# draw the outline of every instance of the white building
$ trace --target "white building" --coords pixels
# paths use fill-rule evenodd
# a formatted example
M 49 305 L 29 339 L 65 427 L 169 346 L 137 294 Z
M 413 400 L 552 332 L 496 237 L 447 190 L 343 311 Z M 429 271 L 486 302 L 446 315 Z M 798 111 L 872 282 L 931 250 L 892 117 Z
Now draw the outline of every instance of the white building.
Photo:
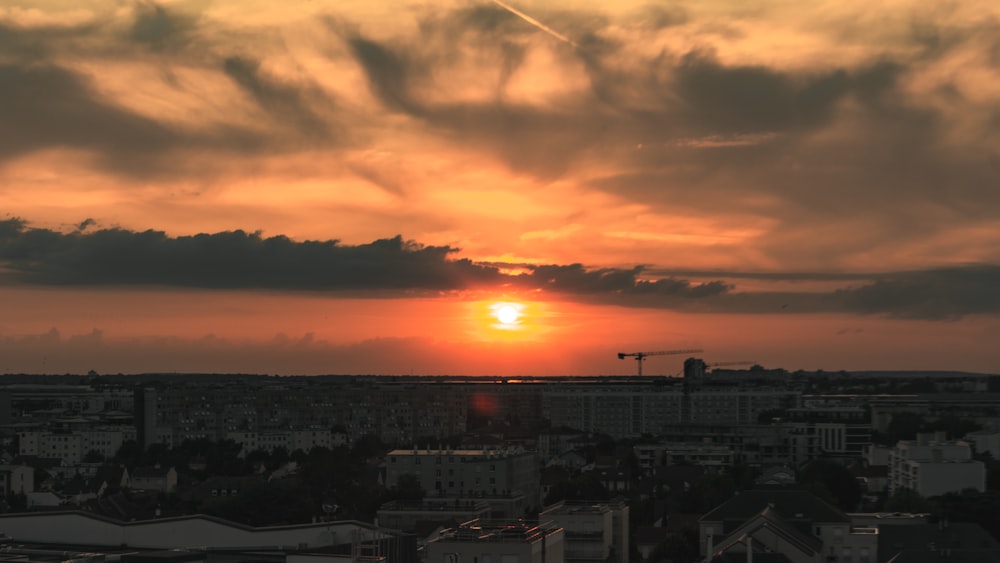
M 66 432 L 55 432 L 48 430 L 40 430 L 22 431 L 18 433 L 19 455 L 26 455 L 62 459 L 65 465 L 75 465 L 80 463 L 89 452 L 94 451 L 106 459 L 115 456 L 123 443 L 136 438 L 134 427 L 96 427 L 89 429 Z
M 30 466 L 12 465 L 0 465 L 0 491 L 3 495 L 14 494 L 27 494 L 34 491 L 34 471 Z
M 565 563 L 611 562 L 616 563 L 627 563 L 629 559 L 629 507 L 623 502 L 599 502 L 563 501 L 545 508 L 539 515 L 540 521 L 549 521 L 564 529 Z
M 889 488 L 890 494 L 904 488 L 916 492 L 925 497 L 937 496 L 950 492 L 958 492 L 970 488 L 981 492 L 986 490 L 986 469 L 983 463 L 972 459 L 972 448 L 968 442 L 960 441 L 944 441 L 943 432 L 935 435 L 918 434 L 918 439 L 913 441 L 900 441 L 889 454 Z
M 980 430 L 967 435 L 965 439 L 973 443 L 976 453 L 988 453 L 996 460 L 1000 459 L 1000 431 L 990 430 Z

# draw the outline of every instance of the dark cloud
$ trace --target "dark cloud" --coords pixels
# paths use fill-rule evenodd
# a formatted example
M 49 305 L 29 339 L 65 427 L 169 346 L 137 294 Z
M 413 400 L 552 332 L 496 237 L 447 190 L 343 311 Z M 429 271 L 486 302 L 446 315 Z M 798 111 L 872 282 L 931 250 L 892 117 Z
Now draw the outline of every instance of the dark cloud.
M 186 45 L 191 39 L 195 22 L 193 18 L 183 16 L 167 10 L 162 6 L 151 2 L 136 3 L 136 17 L 130 30 L 130 39 L 158 51 L 180 48 Z
M 178 145 L 181 141 L 178 134 L 157 122 L 106 103 L 77 75 L 62 68 L 47 66 L 0 65 L 0 122 L 4 125 L 0 134 L 0 159 L 42 148 L 61 147 L 92 149 L 123 160 L 144 153 L 156 153 Z
M 760 66 L 725 66 L 708 54 L 693 52 L 683 56 L 673 73 L 676 84 L 676 93 L 684 103 L 683 119 L 688 122 L 687 129 L 705 134 L 733 132 L 776 131 L 814 126 L 829 120 L 834 104 L 852 89 L 852 80 L 846 71 L 838 70 L 815 76 L 798 76 Z M 667 117 L 678 119 L 683 117 L 668 111 Z
M 873 53 L 868 60 L 815 68 L 725 63 L 708 48 L 645 57 L 627 49 L 601 18 L 574 17 L 553 11 L 536 17 L 577 41 L 575 49 L 508 14 L 489 9 L 473 15 L 463 10 L 423 20 L 418 36 L 376 40 L 355 34 L 347 38 L 376 98 L 391 111 L 406 113 L 463 146 L 476 146 L 502 159 L 511 169 L 546 179 L 574 174 L 575 169 L 608 163 L 609 176 L 585 180 L 589 186 L 670 214 L 755 217 L 770 224 L 754 245 L 769 260 L 812 268 L 844 265 L 859 254 L 898 252 L 899 246 L 931 243 L 964 224 L 987 223 L 1000 212 L 1000 198 L 992 187 L 1000 183 L 995 135 L 966 137 L 948 112 L 976 106 L 954 80 L 934 94 L 954 101 L 936 105 L 928 94 L 913 92 L 914 80 L 931 70 L 928 65 L 956 49 L 971 49 L 970 42 L 1000 44 L 983 30 L 952 29 L 941 23 L 928 24 L 910 40 L 929 49 L 913 55 Z M 535 50 L 543 41 L 567 69 L 584 67 L 591 88 L 571 91 L 543 106 L 508 102 L 503 90 L 506 78 L 519 72 L 524 57 L 504 57 L 504 45 Z M 475 101 L 449 101 L 448 69 L 474 58 L 482 82 L 496 87 L 496 96 Z M 683 22 L 686 15 L 678 13 L 661 22 L 665 27 Z M 972 260 L 994 260 L 996 248 L 986 249 Z
M 424 247 L 395 237 L 357 246 L 346 246 L 332 240 L 296 242 L 282 236 L 264 238 L 260 234 L 237 231 L 172 238 L 159 231 L 136 232 L 119 229 L 107 229 L 86 233 L 61 233 L 45 229 L 26 229 L 22 221 L 11 220 L 0 223 L 0 257 L 14 281 L 21 283 L 63 285 L 157 285 L 214 288 L 253 288 L 305 290 L 346 289 L 401 289 L 446 290 L 460 289 L 498 280 L 496 270 L 474 265 L 466 260 L 449 260 L 457 250 L 449 247 Z
M 1000 285 L 1000 266 L 990 265 L 969 266 L 935 269 L 926 271 L 891 274 L 868 285 L 837 291 L 833 296 L 845 309 L 863 313 L 886 313 L 900 318 L 954 319 L 971 314 L 1000 314 L 1000 294 L 997 290 Z
M 172 237 L 158 231 L 138 232 L 116 229 L 64 233 L 30 227 L 17 218 L 0 221 L 0 265 L 8 283 L 44 285 L 146 285 L 233 289 L 260 289 L 322 291 L 446 291 L 472 289 L 504 288 L 560 294 L 588 301 L 634 306 L 709 312 L 796 314 L 824 312 L 885 315 L 899 318 L 952 319 L 975 314 L 1000 314 L 1000 266 L 979 265 L 908 272 L 872 274 L 772 274 L 685 272 L 691 278 L 716 278 L 699 283 L 642 267 L 590 269 L 581 264 L 521 266 L 528 272 L 514 275 L 502 274 L 498 266 L 454 258 L 460 249 L 446 246 L 425 246 L 396 237 L 350 247 L 334 240 L 297 242 L 282 236 L 267 237 L 242 231 Z M 839 281 L 853 284 L 833 291 L 737 291 L 733 281 L 744 278 L 778 281 Z
M 570 265 L 547 265 L 534 267 L 531 273 L 520 277 L 529 280 L 529 286 L 535 288 L 551 288 L 561 292 L 588 294 L 597 294 L 631 296 L 648 296 L 696 298 L 708 297 L 725 293 L 730 288 L 724 282 L 714 281 L 693 286 L 689 281 L 670 277 L 651 281 L 640 279 L 644 268 L 636 267 L 628 270 L 608 268 L 589 270 L 579 263 Z
M 408 61 L 404 54 L 398 53 L 375 42 L 361 37 L 355 37 L 348 40 L 355 56 L 364 69 L 373 92 L 389 109 L 419 115 L 423 113 L 422 108 L 412 99 L 411 90 L 412 75 L 425 73 L 425 69 L 415 66 L 414 61 Z
M 224 72 L 242 89 L 246 92 L 258 103 L 260 107 L 275 117 L 281 125 L 309 137 L 324 139 L 330 136 L 330 126 L 310 108 L 319 104 L 315 102 L 310 103 L 304 91 L 271 79 L 261 73 L 259 61 L 240 57 L 229 57 L 223 63 Z M 310 92 L 314 97 L 319 98 L 318 92 Z
M 246 288 L 296 290 L 416 290 L 443 291 L 502 286 L 575 294 L 593 295 L 609 299 L 634 295 L 691 298 L 706 297 L 724 292 L 728 288 L 715 282 L 693 286 L 684 280 L 668 279 L 649 281 L 639 279 L 642 268 L 589 270 L 580 264 L 533 266 L 530 273 L 512 276 L 501 274 L 497 267 L 454 258 L 459 249 L 445 246 L 425 246 L 396 237 L 354 246 L 344 245 L 335 240 L 297 242 L 282 236 L 264 238 L 261 234 L 237 231 L 172 238 L 160 231 L 135 232 L 121 229 L 81 230 L 68 233 L 30 227 L 17 218 L 0 221 L 0 262 L 12 283 L 51 285 L 155 285 L 212 288 Z

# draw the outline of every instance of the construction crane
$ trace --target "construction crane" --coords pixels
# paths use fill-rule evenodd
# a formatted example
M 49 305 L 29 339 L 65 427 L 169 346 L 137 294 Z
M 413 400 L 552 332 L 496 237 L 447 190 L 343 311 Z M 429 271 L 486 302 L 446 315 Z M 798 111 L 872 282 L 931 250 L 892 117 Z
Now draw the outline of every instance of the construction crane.
M 634 357 L 637 363 L 637 368 L 638 376 L 642 377 L 642 364 L 647 356 L 674 355 L 680 354 L 699 353 L 704 352 L 700 349 L 680 349 L 678 350 L 672 350 L 648 352 L 624 353 L 618 353 L 617 355 L 619 359 L 624 359 L 627 357 Z

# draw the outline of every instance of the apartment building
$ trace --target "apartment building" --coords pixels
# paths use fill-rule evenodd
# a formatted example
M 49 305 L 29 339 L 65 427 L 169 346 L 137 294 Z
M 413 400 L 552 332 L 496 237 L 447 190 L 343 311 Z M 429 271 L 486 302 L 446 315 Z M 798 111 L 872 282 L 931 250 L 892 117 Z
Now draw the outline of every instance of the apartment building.
M 244 444 L 244 450 L 281 447 L 306 450 L 317 446 L 328 447 L 339 444 L 337 434 L 342 434 L 350 441 L 372 434 L 391 444 L 412 443 L 420 439 L 449 437 L 465 432 L 468 405 L 466 396 L 456 387 L 398 383 L 381 383 L 362 378 L 349 379 L 335 381 L 272 383 L 226 383 L 193 387 L 189 385 L 163 385 L 138 387 L 135 396 L 137 434 L 141 443 L 180 443 L 186 440 L 207 439 L 211 440 L 234 439 Z
M 428 496 L 467 500 L 484 499 L 490 503 L 494 517 L 520 517 L 528 507 L 539 505 L 540 480 L 536 458 L 533 453 L 517 448 L 489 449 L 395 449 L 386 455 L 386 481 L 389 486 L 396 484 L 402 475 L 415 475 Z
M 986 471 L 984 463 L 972 459 L 972 447 L 967 441 L 947 441 L 943 432 L 932 434 L 918 434 L 917 439 L 910 441 L 901 441 L 889 452 L 889 489 L 890 493 L 903 489 L 908 489 L 927 497 L 970 489 L 983 492 L 986 486 Z
M 120 426 L 116 427 L 100 427 L 71 430 L 52 430 L 44 429 L 18 431 L 18 454 L 23 455 L 62 459 L 65 464 L 70 465 L 80 464 L 89 452 L 96 452 L 104 458 L 110 458 L 116 454 L 124 442 L 135 439 L 135 429 L 130 426 Z
M 766 386 L 746 386 L 735 384 L 708 384 L 688 385 L 678 380 L 656 383 L 606 384 L 586 384 L 555 386 L 543 390 L 541 404 L 543 417 L 549 420 L 553 427 L 566 427 L 591 432 L 605 433 L 617 438 L 639 437 L 644 434 L 653 435 L 661 434 L 665 428 L 680 424 L 756 424 L 761 414 L 767 411 L 785 409 L 798 405 L 798 390 Z

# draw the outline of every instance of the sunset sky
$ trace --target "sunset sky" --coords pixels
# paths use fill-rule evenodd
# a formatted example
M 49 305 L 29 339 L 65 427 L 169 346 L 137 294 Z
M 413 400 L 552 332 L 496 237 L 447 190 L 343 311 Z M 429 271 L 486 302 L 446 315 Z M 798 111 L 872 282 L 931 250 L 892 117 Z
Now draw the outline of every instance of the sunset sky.
M 615 353 L 696 348 L 708 363 L 743 360 L 791 370 L 934 369 L 1000 373 L 1000 10 L 998 2 L 690 1 L 667 2 L 515 1 L 240 0 L 153 2 L 114 0 L 11 0 L 0 5 L 0 373 L 237 372 L 293 374 L 632 374 L 636 366 Z M 648 358 L 645 373 L 676 374 L 685 357 Z

